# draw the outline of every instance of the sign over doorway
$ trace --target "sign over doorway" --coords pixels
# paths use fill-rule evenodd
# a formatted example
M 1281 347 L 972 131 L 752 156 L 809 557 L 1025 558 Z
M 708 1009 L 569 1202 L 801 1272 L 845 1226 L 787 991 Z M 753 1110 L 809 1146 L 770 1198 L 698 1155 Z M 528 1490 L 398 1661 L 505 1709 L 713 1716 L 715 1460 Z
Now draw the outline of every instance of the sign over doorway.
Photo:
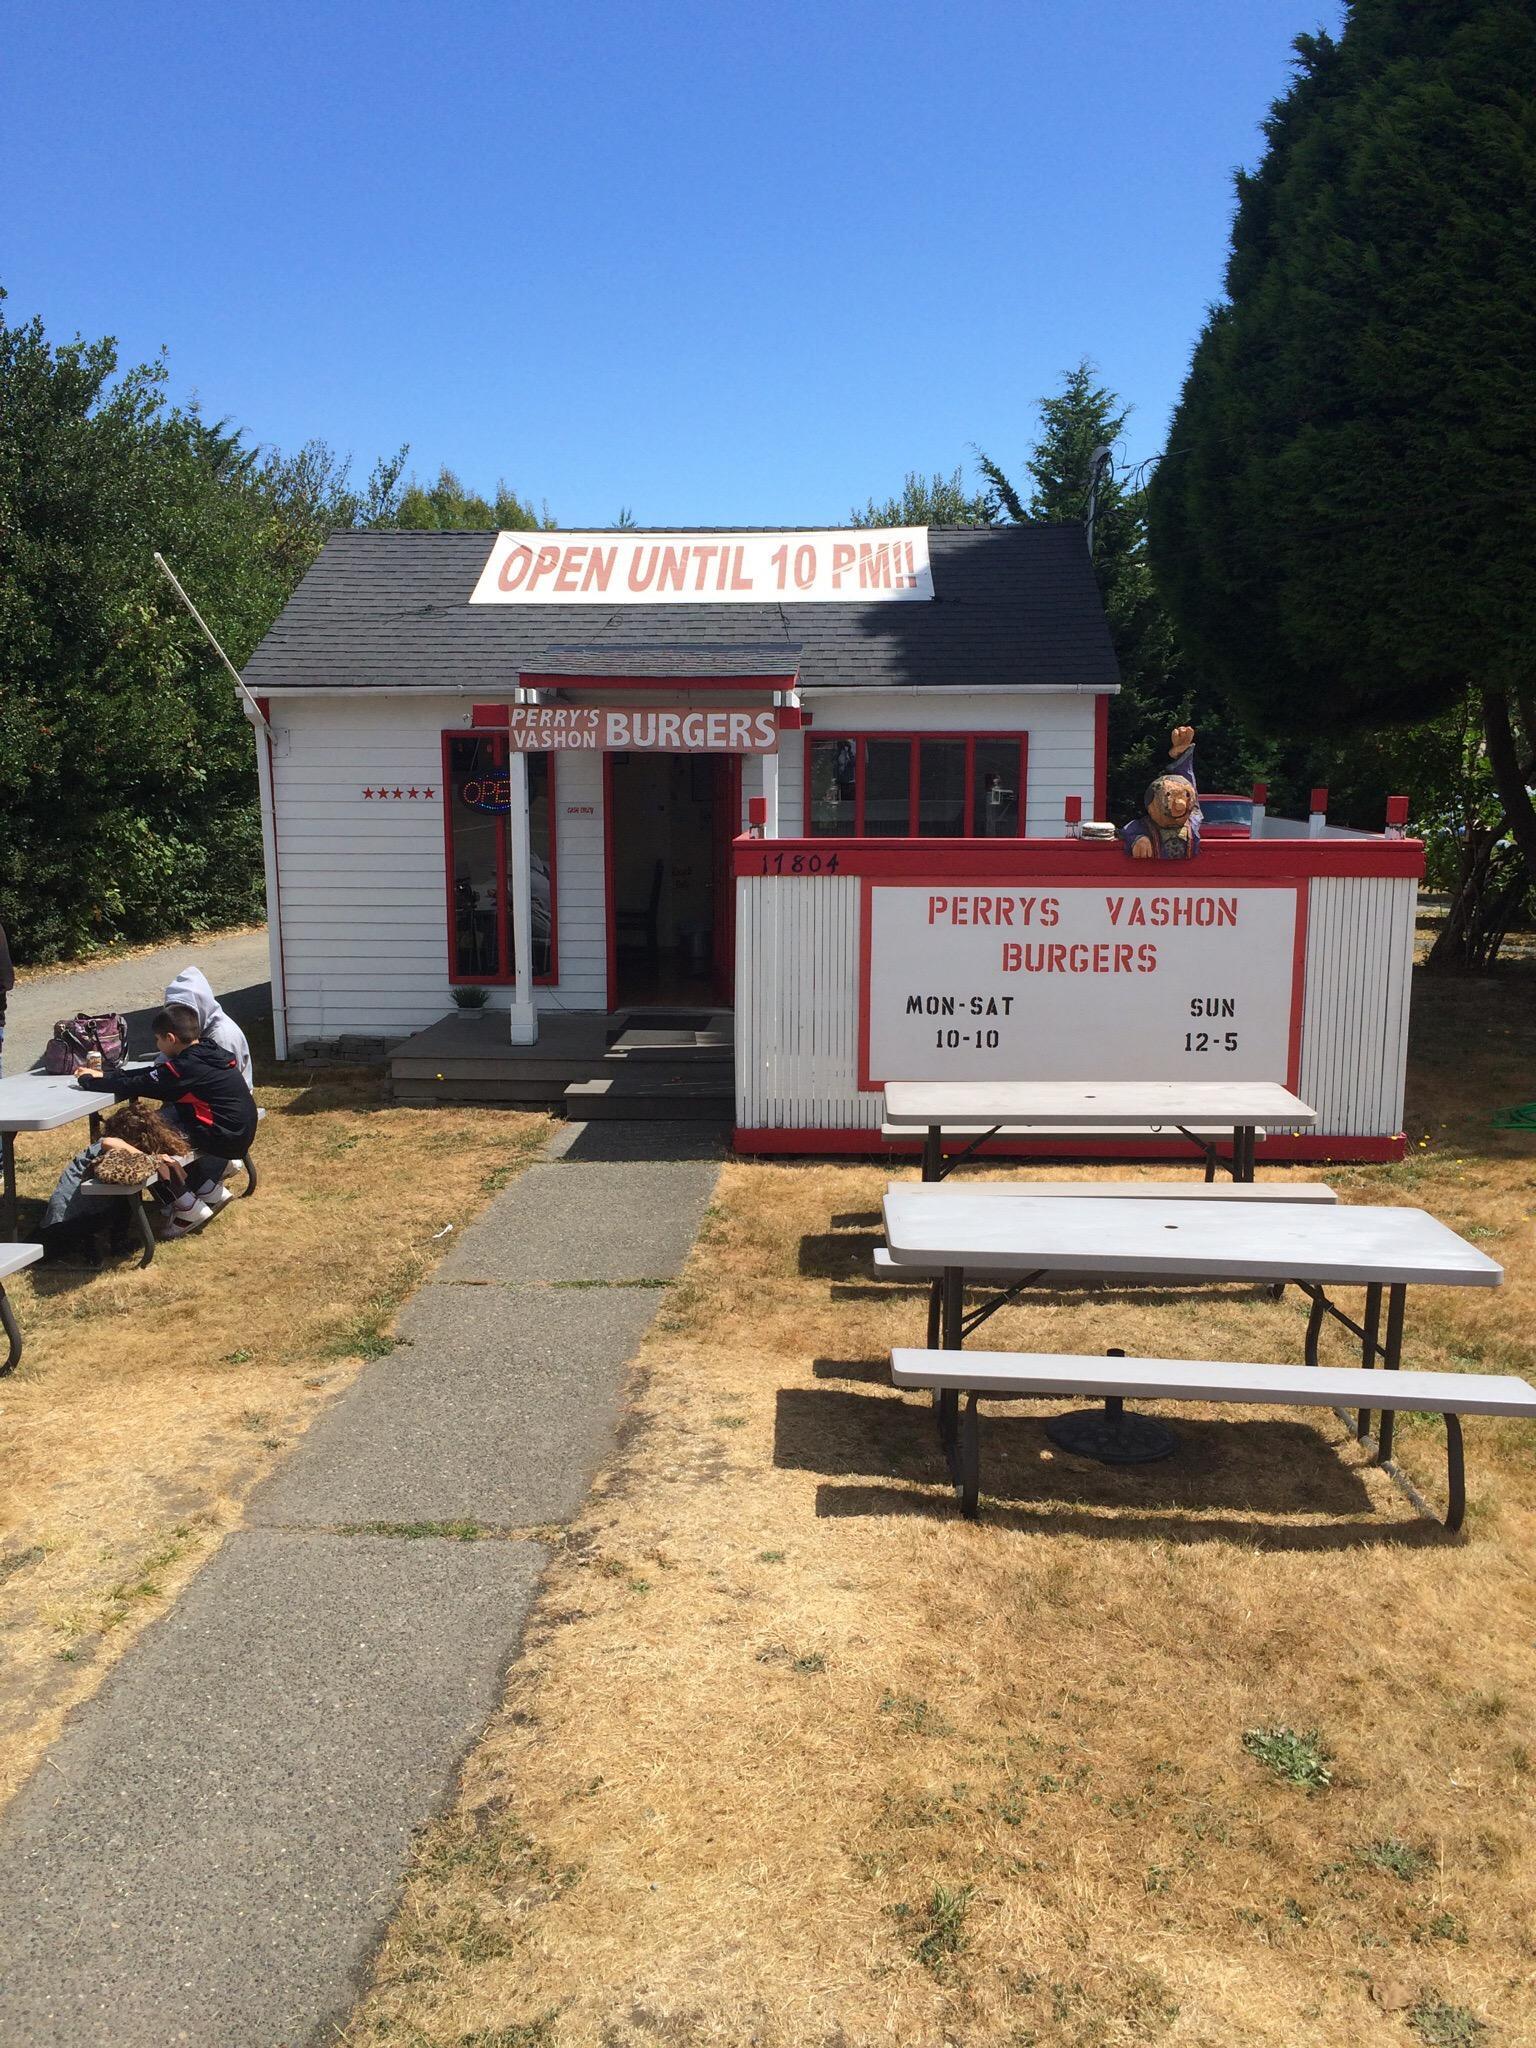
M 774 710 L 686 710 L 617 705 L 598 708 L 538 705 L 509 707 L 507 730 L 512 750 L 526 752 L 573 750 L 707 754 L 753 754 L 774 752 L 778 743 L 777 719 Z
M 617 534 L 612 531 L 529 534 L 511 531 L 498 534 L 470 598 L 472 604 L 626 605 L 929 602 L 935 596 L 926 527 L 850 530 Z

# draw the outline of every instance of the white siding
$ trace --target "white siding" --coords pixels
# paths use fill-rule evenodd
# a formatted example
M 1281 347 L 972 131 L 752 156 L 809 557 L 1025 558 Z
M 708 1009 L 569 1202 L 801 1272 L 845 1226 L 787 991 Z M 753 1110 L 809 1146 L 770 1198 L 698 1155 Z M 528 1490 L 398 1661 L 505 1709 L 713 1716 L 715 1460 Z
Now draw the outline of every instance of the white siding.
M 355 1033 L 400 1037 L 433 1023 L 451 1008 L 443 834 L 441 733 L 470 723 L 470 705 L 460 699 L 384 697 L 376 699 L 273 699 L 275 811 L 280 905 L 290 1042 Z M 559 988 L 536 991 L 540 1006 L 602 1010 L 606 1002 L 606 930 L 603 885 L 601 756 L 571 753 L 555 763 Z M 363 799 L 365 786 L 433 787 L 433 799 L 376 802 Z M 591 816 L 567 817 L 569 804 L 592 804 Z M 511 991 L 496 989 L 491 1004 L 506 1007 Z
M 737 970 L 737 1124 L 744 1129 L 875 1129 L 881 1121 L 881 1095 L 857 1090 L 857 1057 L 860 882 L 856 876 L 742 879 L 738 883 Z M 1389 1137 L 1401 1130 L 1417 887 L 1410 879 L 1316 877 L 1308 885 L 1308 915 L 1299 1094 L 1319 1111 L 1318 1136 Z
M 810 735 L 787 735 L 782 746 L 780 776 L 780 832 L 788 838 L 804 833 L 804 738 L 849 732 L 904 731 L 1024 732 L 1029 738 L 1025 830 L 1028 837 L 1060 837 L 1065 827 L 1064 798 L 1071 793 L 1082 797 L 1085 816 L 1093 812 L 1096 696 L 1069 692 L 1002 695 L 937 692 L 921 697 L 884 692 L 820 690 L 803 694 L 805 706 L 814 716 Z
M 273 700 L 273 786 L 289 1040 L 296 1042 L 353 1033 L 402 1037 L 435 1021 L 451 1006 L 443 842 L 441 732 L 470 724 L 470 704 L 462 698 L 383 696 Z M 813 700 L 818 730 L 1026 731 L 1030 738 L 1026 825 L 1031 836 L 1060 834 L 1065 794 L 1093 797 L 1094 699 L 1090 694 L 914 695 L 820 692 Z M 558 986 L 536 990 L 539 1007 L 600 1011 L 606 1007 L 607 943 L 604 885 L 602 756 L 582 752 L 555 756 Z M 780 832 L 793 837 L 802 831 L 804 735 L 786 735 L 780 762 Z M 432 800 L 369 802 L 361 790 L 381 785 L 435 789 Z M 743 803 L 762 789 L 762 763 L 748 758 L 743 768 Z M 505 1008 L 511 991 L 497 988 L 489 1001 Z M 567 815 L 572 806 L 591 806 L 590 815 Z

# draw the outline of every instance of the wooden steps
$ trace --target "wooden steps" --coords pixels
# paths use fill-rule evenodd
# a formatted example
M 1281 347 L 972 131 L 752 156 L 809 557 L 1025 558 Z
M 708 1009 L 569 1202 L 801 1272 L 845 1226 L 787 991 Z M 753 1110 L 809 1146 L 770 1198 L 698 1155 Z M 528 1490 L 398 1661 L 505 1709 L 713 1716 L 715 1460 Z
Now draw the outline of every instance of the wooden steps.
M 451 1103 L 553 1111 L 575 1119 L 730 1122 L 734 1113 L 733 1019 L 725 1012 L 658 1013 L 642 1009 L 616 1013 L 541 1012 L 539 1040 L 527 1048 L 508 1043 L 505 1011 L 457 1012 L 395 1047 L 390 1060 L 393 1094 L 398 1103 L 417 1106 Z

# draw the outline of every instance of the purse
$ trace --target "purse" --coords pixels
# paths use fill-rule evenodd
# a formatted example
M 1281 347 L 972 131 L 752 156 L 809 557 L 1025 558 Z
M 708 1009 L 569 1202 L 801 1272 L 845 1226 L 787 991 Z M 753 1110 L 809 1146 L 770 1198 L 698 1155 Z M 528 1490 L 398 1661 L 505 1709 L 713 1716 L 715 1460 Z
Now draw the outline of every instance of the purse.
M 55 1022 L 53 1033 L 43 1053 L 43 1072 L 52 1075 L 73 1075 L 87 1065 L 93 1055 L 99 1054 L 104 1071 L 121 1065 L 127 1050 L 127 1030 L 125 1016 L 115 1013 L 94 1016 L 78 1012 L 73 1018 Z

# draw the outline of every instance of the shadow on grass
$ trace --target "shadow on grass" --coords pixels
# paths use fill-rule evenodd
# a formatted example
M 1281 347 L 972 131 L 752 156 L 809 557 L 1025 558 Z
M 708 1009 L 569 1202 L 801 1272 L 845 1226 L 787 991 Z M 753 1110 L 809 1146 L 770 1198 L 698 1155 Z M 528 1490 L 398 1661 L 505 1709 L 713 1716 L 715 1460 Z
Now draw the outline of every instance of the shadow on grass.
M 874 1251 L 885 1243 L 880 1230 L 860 1231 L 808 1233 L 799 1240 L 798 1271 L 802 1277 L 834 1280 L 867 1279 L 873 1270 Z
M 1320 1428 L 1298 1420 L 1250 1417 L 1206 1419 L 1179 1412 L 1171 1419 L 1179 1445 L 1170 1459 L 1142 1466 L 1106 1466 L 1060 1453 L 1044 1434 L 1047 1418 L 1086 1404 L 1053 1397 L 1020 1413 L 1022 1404 L 988 1403 L 981 1411 L 982 1489 L 994 1501 L 1133 1511 L 1237 1510 L 1259 1515 L 1310 1514 L 1357 1515 L 1370 1509 L 1370 1496 L 1358 1471 L 1345 1463 Z M 776 1401 L 775 1465 L 838 1477 L 915 1479 L 948 1495 L 948 1475 L 938 1444 L 930 1402 L 895 1392 L 865 1393 L 848 1386 L 782 1389 Z M 886 1375 L 885 1361 L 819 1360 L 818 1376 L 849 1381 Z
M 1236 1543 L 1250 1549 L 1325 1553 L 1389 1547 L 1399 1549 L 1458 1547 L 1463 1539 L 1428 1519 L 1401 1522 L 1349 1520 L 1325 1524 L 1275 1524 L 1241 1517 L 1203 1515 L 1196 1519 L 1120 1505 L 1113 1515 L 1093 1514 L 1045 1500 L 1036 1510 L 998 1498 L 983 1486 L 979 1526 L 1021 1532 L 1082 1535 L 1105 1541 L 1152 1541 L 1165 1544 Z M 951 1489 L 920 1494 L 892 1484 L 826 1485 L 818 1486 L 815 1512 L 820 1519 L 872 1517 L 920 1517 L 931 1522 L 962 1517 Z

